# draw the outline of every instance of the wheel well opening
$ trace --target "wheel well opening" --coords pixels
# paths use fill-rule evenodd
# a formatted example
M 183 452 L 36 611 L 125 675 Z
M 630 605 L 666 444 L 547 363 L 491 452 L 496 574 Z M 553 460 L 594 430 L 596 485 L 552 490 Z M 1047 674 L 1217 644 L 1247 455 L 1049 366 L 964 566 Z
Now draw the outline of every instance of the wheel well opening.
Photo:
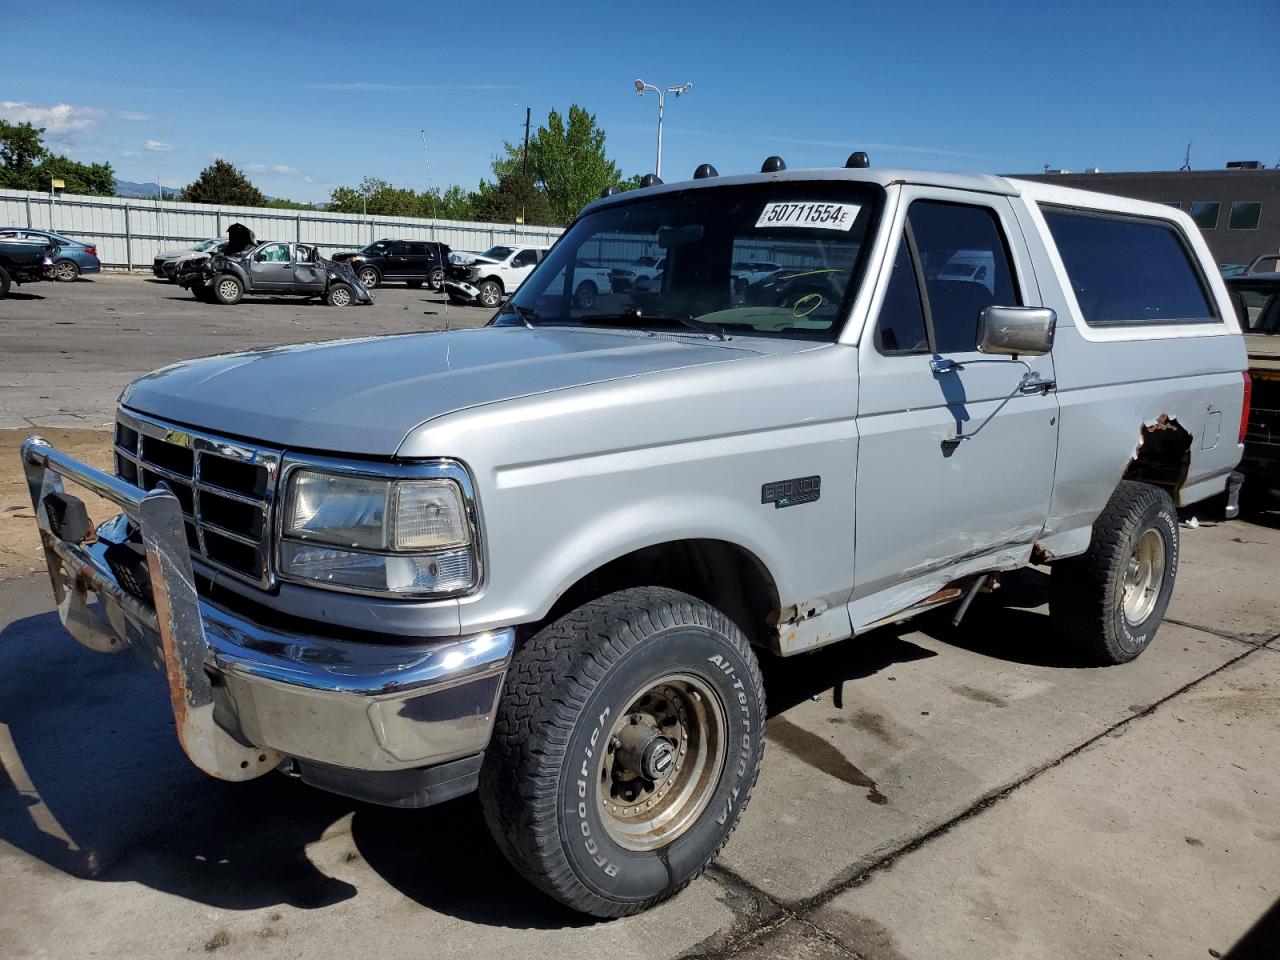
M 527 626 L 521 633 L 530 636 L 543 626 L 587 602 L 623 589 L 647 586 L 666 587 L 690 594 L 717 608 L 736 623 L 754 645 L 768 647 L 777 628 L 779 609 L 777 588 L 768 572 L 755 556 L 737 545 L 725 541 L 706 539 L 690 539 L 645 547 L 610 561 L 580 579 L 561 595 L 543 620 Z
M 1142 425 L 1138 445 L 1123 475 L 1124 479 L 1152 484 L 1168 491 L 1176 503 L 1190 465 L 1192 442 L 1191 434 L 1174 418 L 1162 413 L 1153 423 Z

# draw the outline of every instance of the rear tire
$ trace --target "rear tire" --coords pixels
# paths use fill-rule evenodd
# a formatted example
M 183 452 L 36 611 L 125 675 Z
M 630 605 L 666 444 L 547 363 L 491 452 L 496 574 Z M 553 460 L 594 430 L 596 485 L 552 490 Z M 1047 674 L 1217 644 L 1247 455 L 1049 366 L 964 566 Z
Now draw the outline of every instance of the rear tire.
M 345 283 L 334 283 L 329 287 L 324 296 L 324 301 L 328 306 L 339 307 L 349 306 L 353 302 L 354 294 L 352 288 Z
M 437 292 L 443 289 L 444 279 L 444 273 L 443 269 L 438 268 L 430 272 L 427 280 L 427 284 L 430 289 Z
M 1146 650 L 1163 620 L 1175 582 L 1179 553 L 1179 533 L 1176 509 L 1167 491 L 1144 483 L 1122 480 L 1095 522 L 1090 547 L 1085 554 L 1055 562 L 1051 568 L 1050 613 L 1053 630 L 1063 641 L 1078 647 L 1095 663 L 1109 665 L 1129 662 Z
M 699 875 L 727 841 L 748 801 L 763 753 L 766 714 L 763 686 L 755 655 L 739 627 L 718 610 L 693 597 L 665 588 L 634 588 L 591 601 L 544 628 L 516 653 L 508 673 L 480 778 L 480 798 L 491 833 L 512 864 L 533 884 L 568 907 L 600 918 L 636 914 L 674 895 Z
M 57 281 L 64 282 L 74 282 L 79 278 L 80 274 L 79 266 L 73 261 L 64 259 L 55 261 L 53 268 L 52 274 Z
M 216 302 L 225 305 L 234 305 L 239 303 L 243 297 L 244 289 L 242 282 L 232 274 L 224 274 L 217 277 L 212 286 L 213 295 Z

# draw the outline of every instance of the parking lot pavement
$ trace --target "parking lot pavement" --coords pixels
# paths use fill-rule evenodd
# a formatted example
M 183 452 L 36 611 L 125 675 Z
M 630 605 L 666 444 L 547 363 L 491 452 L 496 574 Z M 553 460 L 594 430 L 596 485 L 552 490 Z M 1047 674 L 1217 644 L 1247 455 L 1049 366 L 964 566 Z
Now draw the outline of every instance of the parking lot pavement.
M 608 923 L 585 923 L 529 890 L 494 850 L 471 797 L 419 812 L 391 811 L 332 797 L 276 775 L 236 786 L 204 778 L 180 754 L 160 678 L 130 657 L 83 652 L 58 626 L 43 576 L 0 581 L 0 762 L 9 780 L 0 790 L 0 955 L 23 957 L 82 955 L 157 957 L 210 950 L 221 956 L 596 956 L 628 950 L 654 959 L 681 956 L 924 958 L 1207 956 L 1210 948 L 1238 960 L 1270 954 L 1232 945 L 1259 921 L 1250 943 L 1274 946 L 1278 911 L 1280 674 L 1280 616 L 1273 588 L 1278 528 L 1237 522 L 1184 529 L 1182 565 L 1171 617 L 1147 653 L 1124 668 L 1089 669 L 1048 637 L 1043 574 L 1033 571 L 977 603 L 958 632 L 940 615 L 765 667 L 772 719 L 760 784 L 721 861 L 676 899 L 640 917 Z
M 248 298 L 235 307 L 204 304 L 179 287 L 148 276 L 106 273 L 74 283 L 43 282 L 16 287 L 0 304 L 0 430 L 38 427 L 90 427 L 110 423 L 120 388 L 140 374 L 180 360 L 250 348 L 341 337 L 374 335 L 484 325 L 493 311 L 450 305 L 442 293 L 393 285 L 377 289 L 374 305 L 337 308 L 290 298 Z

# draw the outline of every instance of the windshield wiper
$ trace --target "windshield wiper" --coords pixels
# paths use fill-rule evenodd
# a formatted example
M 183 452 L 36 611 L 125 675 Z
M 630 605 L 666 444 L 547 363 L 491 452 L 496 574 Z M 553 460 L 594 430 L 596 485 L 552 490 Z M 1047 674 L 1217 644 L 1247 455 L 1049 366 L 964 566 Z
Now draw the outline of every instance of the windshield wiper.
M 724 342 L 729 337 L 720 325 L 696 318 L 691 315 L 663 316 L 648 316 L 634 309 L 614 314 L 585 315 L 579 318 L 584 325 L 595 323 L 600 324 L 633 320 L 645 323 L 668 323 L 677 322 L 687 327 L 715 337 Z

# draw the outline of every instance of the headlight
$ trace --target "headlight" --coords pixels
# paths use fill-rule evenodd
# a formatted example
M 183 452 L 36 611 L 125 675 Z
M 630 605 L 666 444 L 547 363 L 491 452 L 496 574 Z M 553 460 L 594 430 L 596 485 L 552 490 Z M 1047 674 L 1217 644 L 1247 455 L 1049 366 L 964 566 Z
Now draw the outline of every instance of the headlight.
M 395 479 L 324 472 L 310 468 L 294 470 L 289 477 L 279 558 L 281 576 L 354 591 L 410 596 L 457 595 L 475 586 L 478 571 L 469 515 L 460 485 L 452 479 Z

